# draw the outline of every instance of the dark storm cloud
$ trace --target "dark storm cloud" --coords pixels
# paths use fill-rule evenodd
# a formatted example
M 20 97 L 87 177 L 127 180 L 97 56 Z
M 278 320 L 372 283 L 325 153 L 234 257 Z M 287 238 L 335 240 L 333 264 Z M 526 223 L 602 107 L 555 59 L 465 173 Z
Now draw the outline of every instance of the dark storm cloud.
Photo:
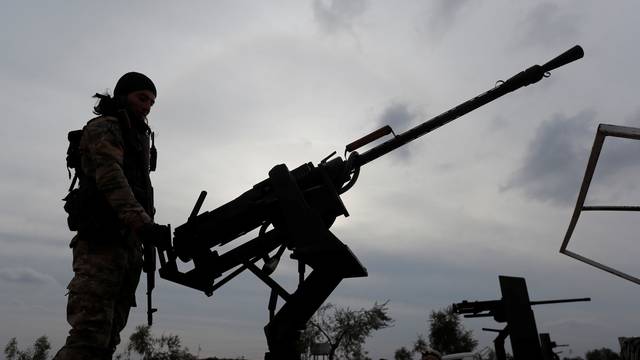
M 532 8 L 527 15 L 522 24 L 522 36 L 521 40 L 522 44 L 527 45 L 560 46 L 569 46 L 574 43 L 579 31 L 578 27 L 579 21 L 576 16 L 567 12 L 566 7 L 562 9 L 555 3 L 541 3 Z
M 597 121 L 595 112 L 583 112 L 573 117 L 557 116 L 541 125 L 527 150 L 521 167 L 501 190 L 520 188 L 531 198 L 560 205 L 574 204 L 584 176 L 588 158 L 591 153 L 596 130 L 595 126 Z M 628 180 L 629 174 L 624 170 L 639 166 L 640 162 L 634 154 L 640 153 L 640 142 L 611 137 L 607 137 L 599 157 L 593 180 L 589 189 L 589 199 L 595 195 L 598 184 L 606 186 L 599 193 L 612 201 L 623 200 L 630 190 L 634 190 L 636 185 Z M 626 120 L 627 126 L 637 126 L 639 115 L 637 114 Z
M 33 269 L 21 267 L 22 268 L 0 268 L 0 279 L 4 281 L 14 283 L 30 284 L 34 284 L 38 285 L 54 282 L 56 281 L 50 276 L 46 274 L 41 273 Z
M 398 134 L 407 130 L 411 127 L 418 114 L 411 111 L 408 105 L 403 103 L 394 103 L 384 109 L 379 118 L 380 127 L 387 125 L 391 126 L 395 133 Z M 405 146 L 393 152 L 393 156 L 397 156 L 405 160 L 408 160 L 410 156 L 409 147 Z
M 558 115 L 542 124 L 527 149 L 522 166 L 512 176 L 502 190 L 509 190 L 515 188 L 521 188 L 526 195 L 532 198 L 557 204 L 568 204 L 574 201 L 583 176 L 587 158 L 588 158 L 594 135 L 593 125 L 595 116 L 594 112 L 583 112 L 575 116 L 569 117 Z
M 321 28 L 326 32 L 333 33 L 345 30 L 351 30 L 354 19 L 363 14 L 366 10 L 368 6 L 368 0 L 331 0 L 327 1 L 319 0 L 313 0 L 313 11 L 315 19 Z

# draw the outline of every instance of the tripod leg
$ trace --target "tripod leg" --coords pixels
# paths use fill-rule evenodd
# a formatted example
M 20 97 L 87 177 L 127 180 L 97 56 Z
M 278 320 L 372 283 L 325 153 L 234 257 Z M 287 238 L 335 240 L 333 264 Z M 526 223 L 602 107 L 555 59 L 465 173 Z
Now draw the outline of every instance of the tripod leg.
M 265 332 L 269 349 L 269 353 L 265 354 L 265 360 L 278 359 L 300 359 L 300 351 L 298 344 L 301 330 L 305 328 L 306 324 L 315 312 L 336 288 L 343 278 L 335 274 L 319 272 L 314 270 L 305 280 L 298 289 L 278 312 L 265 328 Z

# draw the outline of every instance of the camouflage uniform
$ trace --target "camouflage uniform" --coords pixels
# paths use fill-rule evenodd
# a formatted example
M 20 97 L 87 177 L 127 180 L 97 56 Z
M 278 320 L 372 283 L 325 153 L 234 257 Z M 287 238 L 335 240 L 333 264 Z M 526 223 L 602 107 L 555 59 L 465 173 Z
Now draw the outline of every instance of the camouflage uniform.
M 85 126 L 80 144 L 82 171 L 80 182 L 82 216 L 77 235 L 72 239 L 74 277 L 68 285 L 67 321 L 72 326 L 64 346 L 54 359 L 110 359 L 120 341 L 119 333 L 125 327 L 130 309 L 135 303 L 135 291 L 139 281 L 142 267 L 142 246 L 140 240 L 130 230 L 133 226 L 153 222 L 153 191 L 149 177 L 149 128 L 141 121 L 139 126 L 127 128 L 129 123 L 110 116 L 102 116 L 92 120 Z

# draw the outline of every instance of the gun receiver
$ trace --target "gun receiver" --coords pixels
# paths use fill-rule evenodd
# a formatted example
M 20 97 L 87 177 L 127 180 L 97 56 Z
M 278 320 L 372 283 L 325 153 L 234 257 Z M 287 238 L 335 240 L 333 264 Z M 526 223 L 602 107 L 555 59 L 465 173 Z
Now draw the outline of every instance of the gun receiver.
M 276 166 L 269 172 L 269 176 L 235 199 L 213 210 L 198 214 L 206 194 L 201 194 L 187 222 L 175 228 L 172 247 L 162 251 L 160 273 L 162 278 L 202 291 L 209 296 L 218 288 L 248 268 L 273 290 L 269 305 L 271 320 L 265 329 L 270 352 L 266 357 L 270 359 L 297 359 L 296 341 L 300 330 L 340 282 L 345 278 L 367 276 L 367 271 L 347 246 L 329 231 L 337 217 L 350 215 L 339 196 L 354 185 L 359 175 L 360 167 L 444 125 L 469 112 L 521 87 L 530 85 L 547 76 L 549 71 L 583 57 L 581 46 L 576 46 L 543 65 L 535 65 L 519 73 L 486 92 L 397 136 L 388 125 L 346 146 L 345 159 L 330 155 L 316 166 L 309 162 L 290 171 L 284 164 Z M 296 291 L 290 294 L 269 277 L 285 248 L 292 252 L 291 257 L 299 262 L 300 283 Z M 220 247 L 257 230 L 257 236 L 222 254 Z M 356 150 L 372 141 L 393 133 L 393 138 L 359 155 Z M 194 268 L 186 272 L 179 271 L 175 261 L 179 258 L 182 262 L 193 262 Z M 278 313 L 274 314 L 278 295 L 286 301 Z M 305 266 L 309 266 L 313 271 L 305 278 Z M 259 261 L 265 261 L 261 270 L 254 264 Z M 277 250 L 275 256 L 268 255 Z

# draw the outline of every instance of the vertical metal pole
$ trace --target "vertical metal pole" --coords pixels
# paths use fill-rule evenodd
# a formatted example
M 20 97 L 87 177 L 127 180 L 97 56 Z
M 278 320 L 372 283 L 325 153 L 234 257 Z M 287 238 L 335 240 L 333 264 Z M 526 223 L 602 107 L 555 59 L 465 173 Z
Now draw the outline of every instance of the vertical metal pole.
M 529 296 L 527 290 L 525 279 L 516 277 L 500 276 L 499 279 L 509 330 L 509 335 L 515 360 L 538 360 L 542 359 L 542 354 L 534 315 L 531 308 Z

